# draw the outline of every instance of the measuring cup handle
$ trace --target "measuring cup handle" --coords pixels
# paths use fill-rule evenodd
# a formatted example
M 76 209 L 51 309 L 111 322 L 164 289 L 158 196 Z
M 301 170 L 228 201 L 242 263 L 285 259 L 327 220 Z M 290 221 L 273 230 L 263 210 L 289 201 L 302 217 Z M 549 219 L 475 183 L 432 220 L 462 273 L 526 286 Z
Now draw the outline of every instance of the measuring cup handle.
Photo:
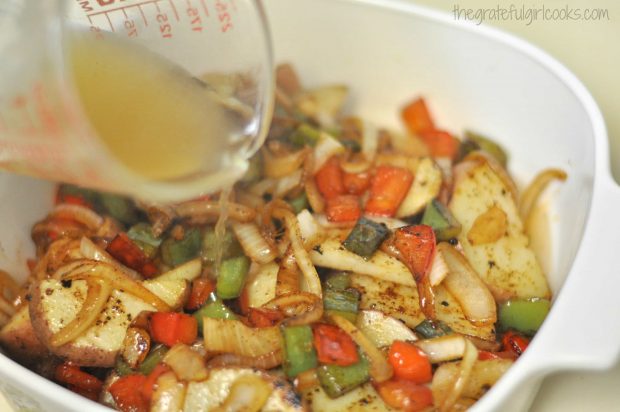
M 541 371 L 564 369 L 603 369 L 613 366 L 620 352 L 620 328 L 618 324 L 620 314 L 620 189 L 610 176 L 606 176 L 595 184 L 592 206 L 585 229 L 582 243 L 566 281 L 559 293 L 550 313 L 539 332 L 544 338 L 532 345 L 537 358 L 536 363 Z

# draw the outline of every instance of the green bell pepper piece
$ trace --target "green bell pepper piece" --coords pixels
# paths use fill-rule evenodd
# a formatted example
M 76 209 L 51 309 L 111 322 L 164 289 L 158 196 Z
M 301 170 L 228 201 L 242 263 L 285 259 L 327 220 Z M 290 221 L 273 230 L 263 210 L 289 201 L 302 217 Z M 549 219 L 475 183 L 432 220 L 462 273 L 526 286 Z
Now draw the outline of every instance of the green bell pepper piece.
M 201 256 L 204 261 L 208 263 L 215 263 L 217 248 L 220 247 L 222 252 L 222 259 L 226 259 L 242 255 L 243 251 L 233 232 L 228 229 L 221 238 L 217 238 L 214 228 L 210 228 L 205 231 L 203 238 Z
M 465 138 L 461 147 L 461 157 L 463 157 L 473 150 L 482 150 L 494 157 L 503 167 L 506 167 L 508 159 L 506 151 L 498 144 L 492 140 L 484 136 L 470 131 L 465 131 Z
M 163 361 L 163 359 L 169 349 L 164 345 L 158 345 L 150 351 L 150 352 L 146 357 L 143 362 L 139 365 L 138 370 L 141 374 L 149 375 L 158 364 Z
M 547 315 L 550 309 L 550 301 L 546 299 L 540 299 L 515 299 L 502 303 L 499 307 L 499 326 L 502 331 L 513 329 L 530 336 L 535 334 L 540 327 Z
M 452 214 L 449 209 L 436 199 L 434 199 L 427 204 L 422 218 L 421 223 L 432 227 L 438 241 L 445 241 L 458 236 L 461 231 L 461 225 Z
M 336 398 L 352 390 L 368 381 L 370 377 L 369 372 L 369 363 L 362 353 L 360 356 L 360 361 L 353 365 L 348 366 L 328 365 L 322 365 L 317 370 L 318 379 L 325 393 L 331 398 Z
M 313 343 L 313 333 L 311 327 L 306 325 L 283 327 L 282 332 L 284 343 L 284 350 L 285 354 L 283 367 L 286 374 L 289 378 L 294 378 L 300 373 L 316 367 L 318 363 L 317 356 Z
M 337 272 L 333 273 L 330 273 L 325 280 L 325 284 L 326 288 L 331 289 L 335 291 L 341 291 L 349 288 L 350 284 L 350 275 L 346 272 Z
M 222 262 L 218 274 L 216 286 L 216 293 L 219 298 L 226 299 L 238 298 L 241 293 L 250 265 L 250 259 L 245 256 L 240 256 L 233 258 L 227 259 Z
M 128 197 L 110 193 L 99 193 L 99 200 L 103 213 L 107 214 L 124 224 L 130 225 L 134 223 L 138 220 L 138 214 L 134 202 Z
M 305 192 L 302 192 L 301 194 L 296 197 L 287 201 L 292 208 L 294 213 L 297 214 L 308 207 L 308 201 Z
M 452 329 L 447 325 L 441 321 L 437 320 L 433 321 L 433 320 L 426 319 L 423 321 L 414 328 L 414 331 L 419 335 L 426 339 L 434 338 L 446 335 L 452 333 Z
M 359 307 L 360 293 L 357 289 L 334 290 L 330 289 L 325 289 L 323 292 L 323 301 L 325 310 L 335 310 L 347 312 L 357 313 Z
M 186 230 L 183 239 L 179 240 L 170 237 L 163 241 L 161 245 L 161 253 L 163 262 L 168 265 L 175 267 L 188 261 L 196 257 L 200 251 L 202 238 L 201 237 L 200 230 L 196 228 L 191 228 Z
M 363 257 L 368 258 L 374 254 L 389 233 L 389 229 L 384 225 L 362 217 L 358 221 L 348 236 L 343 243 L 343 246 L 350 251 Z
M 237 320 L 237 315 L 233 312 L 219 299 L 212 299 L 211 301 L 203 306 L 192 314 L 197 319 L 199 333 L 202 335 L 203 331 L 203 317 L 208 317 L 214 319 L 226 319 Z
M 289 137 L 290 142 L 297 146 L 304 146 L 306 145 L 314 147 L 317 143 L 320 137 L 320 130 L 306 123 L 301 123 Z

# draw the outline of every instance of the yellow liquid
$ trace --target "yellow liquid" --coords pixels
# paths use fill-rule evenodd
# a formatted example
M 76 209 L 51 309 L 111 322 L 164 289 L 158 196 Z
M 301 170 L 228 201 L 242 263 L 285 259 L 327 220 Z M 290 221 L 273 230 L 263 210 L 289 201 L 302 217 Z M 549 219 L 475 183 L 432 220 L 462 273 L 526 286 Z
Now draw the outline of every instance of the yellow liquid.
M 174 180 L 214 172 L 223 168 L 233 148 L 229 143 L 231 136 L 241 133 L 241 123 L 237 117 L 214 100 L 205 85 L 185 71 L 163 58 L 143 49 L 115 39 L 96 39 L 77 34 L 72 41 L 70 63 L 72 67 L 77 91 L 86 114 L 97 135 L 115 158 L 132 171 L 146 178 L 160 180 Z

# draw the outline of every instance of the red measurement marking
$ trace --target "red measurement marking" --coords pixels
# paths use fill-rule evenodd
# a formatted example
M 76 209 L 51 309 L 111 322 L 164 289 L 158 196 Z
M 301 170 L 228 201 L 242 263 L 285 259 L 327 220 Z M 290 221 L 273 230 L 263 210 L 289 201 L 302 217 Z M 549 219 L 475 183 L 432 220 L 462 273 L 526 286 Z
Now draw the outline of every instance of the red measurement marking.
M 233 28 L 232 18 L 228 10 L 228 5 L 221 0 L 217 0 L 215 4 L 218 15 L 218 19 L 220 23 L 220 32 L 225 33 Z
M 202 19 L 200 15 L 199 9 L 192 5 L 191 0 L 187 0 L 187 7 L 186 11 L 190 21 L 191 28 L 193 31 L 200 32 L 203 30 L 202 23 Z
M 108 9 L 88 14 L 87 16 L 95 16 L 101 14 L 105 14 L 124 9 L 128 9 L 130 8 L 137 7 L 148 4 L 157 4 L 157 3 L 162 0 L 148 0 L 135 4 L 126 6 L 122 6 Z
M 144 22 L 145 26 L 148 26 L 148 22 L 146 17 L 142 9 L 141 4 L 138 4 L 137 7 L 141 14 Z
M 209 13 L 208 8 L 205 2 L 205 0 L 200 0 L 204 11 L 206 16 L 209 17 Z
M 173 0 L 168 0 L 169 3 L 171 7 L 177 21 L 179 21 L 179 16 L 175 5 Z

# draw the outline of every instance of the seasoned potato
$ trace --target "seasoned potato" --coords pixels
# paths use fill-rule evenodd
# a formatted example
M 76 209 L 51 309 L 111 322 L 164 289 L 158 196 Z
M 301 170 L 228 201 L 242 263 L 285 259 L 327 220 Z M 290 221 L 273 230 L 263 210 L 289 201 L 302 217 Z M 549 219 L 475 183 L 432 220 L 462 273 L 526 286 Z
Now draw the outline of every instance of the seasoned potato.
M 0 343 L 16 360 L 27 365 L 30 365 L 49 355 L 49 351 L 39 340 L 36 335 L 31 323 L 29 311 L 27 306 L 20 309 L 2 329 L 0 332 Z
M 449 207 L 454 216 L 462 224 L 462 230 L 458 238 L 466 256 L 472 266 L 486 283 L 496 299 L 500 302 L 514 297 L 525 298 L 536 297 L 549 298 L 550 292 L 545 277 L 533 251 L 530 249 L 510 186 L 503 177 L 499 175 L 487 161 L 476 159 L 460 166 L 460 170 L 456 174 L 454 191 Z M 505 216 L 506 222 L 506 231 L 500 236 L 491 236 L 486 238 L 497 239 L 491 242 L 474 242 L 482 237 L 479 228 L 472 229 L 475 223 L 488 220 L 479 217 L 487 217 L 491 214 Z M 488 230 L 496 230 L 495 225 Z M 475 236 L 469 235 L 471 231 Z
M 319 386 L 308 390 L 303 393 L 303 397 L 309 408 L 314 412 L 376 412 L 397 411 L 384 403 L 371 384 L 367 383 L 335 399 L 330 398 Z

